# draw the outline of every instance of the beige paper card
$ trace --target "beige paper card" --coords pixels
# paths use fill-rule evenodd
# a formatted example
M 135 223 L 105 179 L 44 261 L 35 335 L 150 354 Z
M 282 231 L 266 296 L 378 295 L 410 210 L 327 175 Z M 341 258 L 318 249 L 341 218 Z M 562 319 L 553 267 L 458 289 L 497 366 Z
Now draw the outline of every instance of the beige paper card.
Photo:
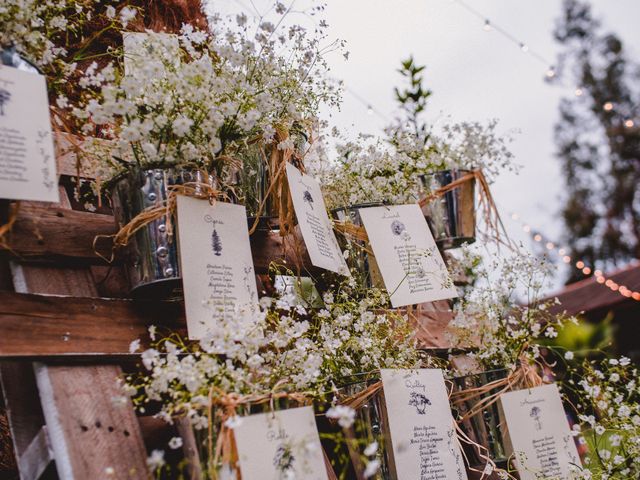
M 201 339 L 206 337 L 221 319 L 230 320 L 240 319 L 245 323 L 251 322 L 257 308 L 258 296 L 249 238 L 245 206 L 217 202 L 212 206 L 208 201 L 185 196 L 178 196 L 177 205 L 177 213 L 180 254 L 188 332 L 190 339 Z
M 59 202 L 59 196 L 55 157 L 50 120 L 48 98 L 45 78 L 39 74 L 21 71 L 15 68 L 0 65 L 0 198 L 8 199 Z
M 242 480 L 324 480 L 328 479 L 318 432 L 312 407 L 302 407 L 242 417 L 239 425 L 233 429 L 238 452 Z
M 384 368 L 381 372 L 395 466 L 398 480 L 467 480 L 463 457 L 454 426 L 454 422 L 442 371 L 437 369 L 396 370 Z
M 570 479 L 571 465 L 580 465 L 579 455 L 569 425 L 556 383 L 533 388 L 506 393 L 500 397 L 518 470 L 521 480 L 536 480 L 540 478 Z
M 418 204 L 361 208 L 359 212 L 365 228 L 386 288 L 390 295 L 392 306 L 397 307 L 457 297 L 457 293 L 422 212 Z
M 319 183 L 312 177 L 302 173 L 292 165 L 288 163 L 286 167 L 289 186 L 296 214 L 304 241 L 312 263 L 315 266 L 338 273 L 349 276 L 350 273 L 339 246 L 329 219 Z

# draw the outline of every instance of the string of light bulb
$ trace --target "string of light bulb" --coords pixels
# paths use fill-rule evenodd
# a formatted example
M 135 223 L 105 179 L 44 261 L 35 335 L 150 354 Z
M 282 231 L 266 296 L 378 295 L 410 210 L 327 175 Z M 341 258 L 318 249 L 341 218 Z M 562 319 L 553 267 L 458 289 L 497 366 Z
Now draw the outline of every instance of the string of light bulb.
M 531 225 L 521 220 L 521 216 L 516 213 L 511 213 L 511 219 L 519 223 L 523 231 L 531 236 L 532 240 L 543 245 L 549 253 L 555 253 L 562 262 L 573 267 L 580 271 L 585 275 L 589 275 L 593 273 L 596 282 L 623 296 L 640 302 L 640 292 L 632 290 L 624 285 L 620 285 L 594 266 L 590 266 L 582 259 L 578 259 L 572 258 L 569 254 L 569 249 L 546 239 L 539 231 L 532 228 Z
M 480 19 L 482 23 L 483 30 L 487 32 L 496 32 L 503 38 L 518 47 L 521 51 L 542 64 L 546 66 L 545 77 L 550 80 L 556 77 L 556 70 L 554 65 L 541 54 L 537 51 L 530 48 L 528 44 L 514 36 L 506 29 L 492 21 L 484 14 L 469 5 L 463 0 L 449 0 L 456 4 L 472 15 Z M 602 105 L 602 109 L 606 112 L 614 112 L 615 108 L 615 103 L 608 101 Z M 579 85 L 574 87 L 573 94 L 577 97 L 581 97 L 585 92 L 585 88 Z M 623 122 L 624 127 L 629 128 L 635 127 L 636 123 L 633 118 L 626 118 Z M 623 115 L 624 112 L 619 112 Z

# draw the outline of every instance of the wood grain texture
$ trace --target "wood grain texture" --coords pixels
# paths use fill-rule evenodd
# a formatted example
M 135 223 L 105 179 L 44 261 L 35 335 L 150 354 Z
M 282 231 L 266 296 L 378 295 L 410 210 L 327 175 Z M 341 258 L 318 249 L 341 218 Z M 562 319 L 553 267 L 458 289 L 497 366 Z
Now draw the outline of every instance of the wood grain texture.
M 161 330 L 165 326 L 186 336 L 186 326 L 182 304 L 173 302 L 145 302 L 126 300 L 36 295 L 0 291 L 0 329 L 3 333 L 0 337 L 0 358 L 71 356 L 92 356 L 129 355 L 129 343 L 139 337 L 144 343 L 148 336 L 147 328 L 154 324 Z
M 38 363 L 34 365 L 39 394 L 59 477 L 64 480 L 71 479 L 78 480 L 98 478 L 146 479 L 150 477 L 146 464 L 146 453 L 139 424 L 129 398 L 123 397 L 118 382 L 122 377 L 122 369 L 116 365 L 63 366 Z M 96 290 L 89 270 L 63 270 L 14 264 L 12 267 L 16 292 L 30 292 L 57 295 L 96 295 Z M 87 308 L 86 315 L 91 315 L 93 309 Z M 113 399 L 123 399 L 116 404 Z
M 27 362 L 4 361 L 0 363 L 0 380 L 2 384 L 2 393 L 8 416 L 12 439 L 17 460 L 23 455 L 44 424 L 44 419 L 38 396 L 35 378 L 31 364 Z
M 116 231 L 115 221 L 112 216 L 70 210 L 59 206 L 53 206 L 35 202 L 22 202 L 16 222 L 9 237 L 11 251 L 4 252 L 20 260 L 54 263 L 63 263 L 67 265 L 106 265 L 105 261 L 94 252 L 93 243 L 96 235 L 113 235 Z M 312 265 L 298 230 L 297 234 L 285 239 L 277 232 L 256 232 L 250 238 L 255 269 L 257 273 L 268 273 L 272 262 L 285 265 L 295 271 L 299 268 L 302 273 L 316 274 L 321 271 Z M 109 240 L 104 239 L 97 242 L 98 251 L 107 257 L 111 254 Z M 114 264 L 121 264 L 121 258 L 116 257 Z
M 59 474 L 62 479 L 90 479 L 95 478 L 144 479 L 150 478 L 145 464 L 146 454 L 139 425 L 129 401 L 117 407 L 113 399 L 123 395 L 116 381 L 121 375 L 121 369 L 115 365 L 105 366 L 50 366 L 36 364 L 36 374 L 42 403 Z

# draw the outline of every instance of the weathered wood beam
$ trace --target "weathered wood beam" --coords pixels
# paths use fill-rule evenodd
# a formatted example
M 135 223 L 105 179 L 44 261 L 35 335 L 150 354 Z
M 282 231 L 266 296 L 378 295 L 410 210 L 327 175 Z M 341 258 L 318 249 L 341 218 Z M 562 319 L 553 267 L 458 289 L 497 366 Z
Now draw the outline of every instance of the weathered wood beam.
M 164 326 L 184 334 L 186 326 L 182 304 L 175 302 L 148 302 L 127 300 L 38 295 L 7 292 L 0 292 L 0 358 L 18 358 L 58 356 L 116 356 L 129 354 L 129 343 L 139 337 L 144 343 L 148 336 L 147 328 L 155 324 L 161 330 Z

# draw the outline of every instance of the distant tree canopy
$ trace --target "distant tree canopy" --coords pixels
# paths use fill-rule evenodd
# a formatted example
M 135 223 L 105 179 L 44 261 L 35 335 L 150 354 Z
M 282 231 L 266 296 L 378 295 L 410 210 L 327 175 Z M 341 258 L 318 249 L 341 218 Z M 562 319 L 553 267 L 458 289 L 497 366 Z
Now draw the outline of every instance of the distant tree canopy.
M 555 139 L 565 181 L 564 202 L 562 213 L 565 225 L 565 239 L 572 249 L 571 255 L 574 260 L 582 259 L 588 264 L 601 269 L 610 269 L 624 264 L 634 258 L 640 258 L 640 119 L 639 115 L 640 85 L 640 66 L 627 57 L 621 39 L 613 33 L 603 31 L 601 24 L 594 16 L 588 2 L 577 0 L 564 0 L 562 12 L 554 31 L 554 37 L 563 47 L 558 63 L 556 81 L 576 87 L 576 95 L 562 100 L 560 106 L 560 119 L 555 128 Z M 569 283 L 584 277 L 573 268 Z

